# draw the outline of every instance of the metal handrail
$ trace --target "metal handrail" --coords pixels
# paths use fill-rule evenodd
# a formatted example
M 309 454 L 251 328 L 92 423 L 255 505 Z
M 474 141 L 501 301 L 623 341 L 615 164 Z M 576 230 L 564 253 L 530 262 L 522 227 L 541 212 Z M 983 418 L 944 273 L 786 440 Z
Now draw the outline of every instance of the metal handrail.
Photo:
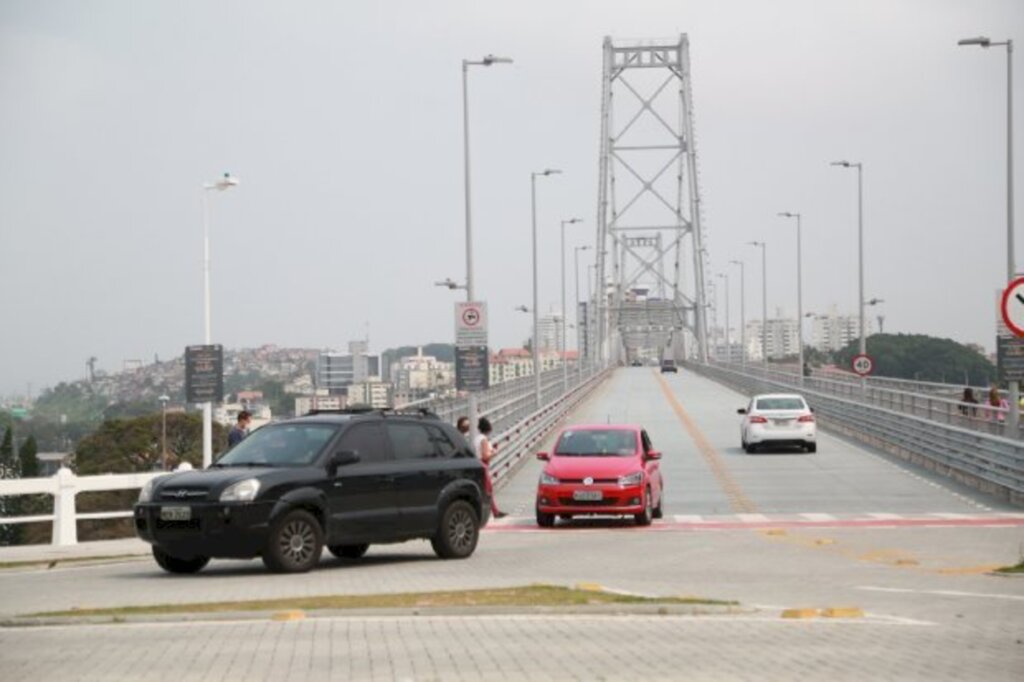
M 818 390 L 806 384 L 800 391 L 819 415 L 852 432 L 863 439 L 891 446 L 924 459 L 931 469 L 1001 495 L 1018 504 L 1024 504 L 1024 444 L 1019 440 L 1006 438 L 917 415 Z M 751 394 L 795 389 L 791 382 L 782 382 L 719 366 L 689 363 L 686 367 Z

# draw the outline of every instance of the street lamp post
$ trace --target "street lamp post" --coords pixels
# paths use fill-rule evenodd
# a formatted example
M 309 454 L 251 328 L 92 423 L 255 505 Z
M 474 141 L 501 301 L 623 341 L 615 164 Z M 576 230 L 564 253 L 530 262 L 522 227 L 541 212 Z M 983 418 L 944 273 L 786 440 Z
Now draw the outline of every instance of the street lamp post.
M 161 404 L 162 421 L 161 440 L 161 469 L 167 471 L 167 424 L 166 420 L 167 408 L 167 404 L 170 399 L 168 395 L 165 394 L 158 397 Z
M 803 322 L 802 295 L 802 243 L 801 226 L 802 218 L 800 213 L 782 212 L 777 215 L 787 218 L 796 218 L 797 230 L 797 309 L 798 331 L 798 370 L 799 376 L 798 383 L 802 386 L 804 382 L 804 345 Z
M 741 346 L 741 367 L 745 368 L 746 356 L 745 321 L 745 265 L 743 261 L 735 260 L 731 260 L 730 264 L 738 265 L 740 268 L 740 287 L 741 291 L 740 302 L 740 311 L 741 319 L 740 324 Z
M 563 393 L 568 393 L 568 366 L 566 354 L 567 350 L 566 321 L 567 317 L 566 300 L 565 257 L 565 226 L 568 224 L 575 224 L 583 221 L 578 218 L 574 218 L 561 221 L 561 293 L 562 315 L 561 325 L 562 329 L 560 348 L 563 373 Z
M 864 265 L 863 242 L 863 163 L 845 161 L 832 162 L 830 165 L 857 169 L 858 187 L 858 273 L 859 333 L 860 337 L 859 354 L 866 354 L 866 337 L 864 291 Z M 866 377 L 861 377 L 861 384 L 862 394 L 866 392 Z
M 465 288 L 468 302 L 474 301 L 473 253 L 472 244 L 471 185 L 468 94 L 468 74 L 470 66 L 481 66 L 488 67 L 494 64 L 504 63 L 511 64 L 513 59 L 488 55 L 477 61 L 462 59 L 462 73 L 464 140 L 464 178 L 466 273 L 466 279 Z M 477 418 L 478 408 L 476 395 L 471 391 L 468 396 L 468 417 L 470 422 L 471 438 L 477 434 Z
M 533 311 L 533 333 L 532 354 L 535 390 L 535 398 L 536 408 L 540 409 L 542 405 L 541 371 L 538 338 L 539 332 L 538 267 L 537 232 L 536 205 L 536 177 L 541 176 L 548 176 L 562 173 L 556 169 L 545 169 L 544 171 L 531 173 L 532 240 Z
M 583 250 L 588 250 L 591 248 L 587 245 L 574 247 L 575 296 L 576 306 L 575 316 L 576 324 L 576 335 L 577 367 L 580 381 L 582 381 L 583 365 L 581 347 L 581 326 L 579 316 L 579 294 L 579 252 Z M 590 311 L 588 302 L 588 330 L 589 324 Z
M 1007 227 L 1007 284 L 1016 277 L 1014 229 L 1013 128 L 1013 114 L 1012 63 L 1013 43 L 1012 39 L 995 42 L 986 37 L 976 37 L 959 40 L 958 44 L 962 46 L 972 45 L 987 48 L 994 46 L 1005 46 L 1007 57 L 1007 114 L 1006 159 L 1007 194 L 1006 201 Z M 1014 438 L 1018 437 L 1020 388 L 1019 382 L 1011 381 L 1009 385 L 1009 401 L 1011 408 L 1007 413 L 1007 430 Z
M 727 273 L 720 273 L 716 276 L 724 280 L 725 296 L 725 322 L 724 326 L 725 346 L 725 352 L 726 362 L 731 364 L 732 358 L 730 338 L 730 306 L 729 278 Z
M 752 241 L 747 244 L 760 248 L 762 252 L 762 322 L 761 337 L 762 363 L 766 370 L 768 361 L 767 350 L 767 296 L 766 259 L 766 243 L 761 241 Z
M 210 217 L 208 193 L 212 191 L 224 191 L 238 185 L 240 180 L 225 172 L 222 177 L 213 182 L 203 185 L 204 247 L 203 273 L 204 279 L 204 342 L 206 346 L 212 344 L 211 319 L 210 274 Z M 213 453 L 212 442 L 212 402 L 206 402 L 202 404 L 203 414 L 203 468 L 211 466 Z

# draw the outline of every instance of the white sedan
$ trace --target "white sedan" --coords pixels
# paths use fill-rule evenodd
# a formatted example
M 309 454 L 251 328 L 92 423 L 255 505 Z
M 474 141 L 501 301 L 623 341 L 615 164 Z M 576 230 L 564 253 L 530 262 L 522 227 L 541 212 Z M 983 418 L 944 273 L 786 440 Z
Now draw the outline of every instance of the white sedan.
M 752 397 L 747 407 L 736 411 L 744 416 L 741 425 L 741 443 L 745 452 L 752 453 L 760 446 L 772 445 L 801 447 L 812 453 L 816 451 L 816 425 L 814 413 L 802 396 L 795 394 L 765 394 Z

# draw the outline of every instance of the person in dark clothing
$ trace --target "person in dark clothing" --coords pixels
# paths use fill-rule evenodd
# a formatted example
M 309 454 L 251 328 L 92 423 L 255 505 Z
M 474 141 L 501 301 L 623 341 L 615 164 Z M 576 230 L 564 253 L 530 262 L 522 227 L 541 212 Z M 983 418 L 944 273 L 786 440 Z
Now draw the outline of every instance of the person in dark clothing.
M 976 417 L 978 401 L 974 396 L 973 389 L 969 387 L 965 387 L 963 393 L 959 410 L 963 416 Z
M 228 444 L 230 449 L 242 441 L 249 434 L 249 426 L 252 420 L 251 413 L 245 410 L 239 412 L 236 423 L 229 432 L 228 437 Z

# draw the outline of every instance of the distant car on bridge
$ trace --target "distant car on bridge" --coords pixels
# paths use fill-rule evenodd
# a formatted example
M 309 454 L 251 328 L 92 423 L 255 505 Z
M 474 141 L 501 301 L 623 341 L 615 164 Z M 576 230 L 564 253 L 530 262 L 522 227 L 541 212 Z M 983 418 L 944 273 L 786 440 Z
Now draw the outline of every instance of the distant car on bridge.
M 800 447 L 813 454 L 817 449 L 815 416 L 803 397 L 797 394 L 764 394 L 753 396 L 747 407 L 736 411 L 744 417 L 741 423 L 741 446 L 746 453 L 754 453 L 758 448 L 770 445 Z
M 571 520 L 574 516 L 593 515 L 632 515 L 637 525 L 646 526 L 662 516 L 663 482 L 660 466 L 661 453 L 655 450 L 645 430 L 635 425 L 579 425 L 562 430 L 552 453 L 539 452 L 537 457 L 547 463 L 539 479 L 536 504 L 536 520 L 540 527 L 553 527 L 556 517 Z
M 664 359 L 661 364 L 661 373 L 677 373 L 678 369 L 674 359 Z

